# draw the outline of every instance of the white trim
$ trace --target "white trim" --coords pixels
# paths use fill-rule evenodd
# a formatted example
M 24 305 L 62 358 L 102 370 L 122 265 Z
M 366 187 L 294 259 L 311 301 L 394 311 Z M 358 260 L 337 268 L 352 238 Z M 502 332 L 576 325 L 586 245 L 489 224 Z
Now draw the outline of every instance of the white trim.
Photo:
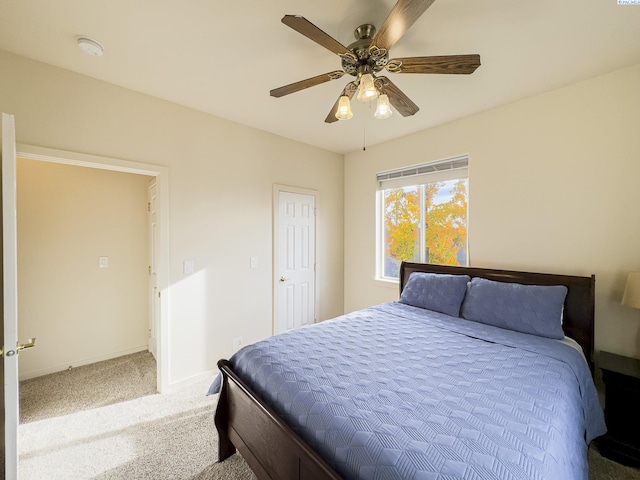
M 148 350 L 147 344 L 129 349 L 99 356 L 92 357 L 73 362 L 71 365 L 67 364 L 63 364 L 31 372 L 27 374 L 21 374 L 18 379 L 22 381 L 41 376 L 59 372 L 67 370 L 70 367 L 74 368 L 120 357 Z
M 124 160 L 28 145 L 17 144 L 17 156 L 26 159 L 71 165 L 150 176 L 155 176 L 157 180 L 159 238 L 158 243 L 158 262 L 157 266 L 158 288 L 161 293 L 159 334 L 157 348 L 158 361 L 157 370 L 157 388 L 159 393 L 163 393 L 169 384 L 169 353 L 168 348 L 169 320 L 169 207 L 168 168 L 163 166 L 133 162 Z
M 154 176 L 147 185 L 147 199 L 148 205 L 146 218 L 147 222 L 148 245 L 149 261 L 149 267 L 153 267 L 153 273 L 150 269 L 149 274 L 148 292 L 149 294 L 149 324 L 150 328 L 149 343 L 149 350 L 157 361 L 159 319 L 159 313 L 157 310 L 156 295 L 159 290 L 157 284 L 157 267 L 158 261 L 157 248 L 157 241 L 154 241 L 151 228 L 151 204 L 150 193 L 151 189 L 155 189 L 156 200 L 160 200 L 157 197 L 157 177 Z M 151 282 L 152 274 L 156 276 L 155 282 Z M 158 222 L 156 209 L 156 214 L 155 221 Z
M 375 192 L 375 207 L 376 211 L 375 218 L 375 280 L 385 281 L 385 277 L 383 277 L 384 267 L 383 230 L 383 190 L 379 190 Z
M 319 310 L 318 287 L 321 270 L 318 265 L 317 251 L 318 225 L 318 215 L 319 191 L 315 190 L 278 184 L 273 184 L 273 196 L 272 215 L 273 219 L 272 228 L 273 233 L 272 256 L 272 325 L 272 334 L 277 333 L 278 309 L 278 290 L 277 288 L 279 280 L 278 274 L 279 254 L 278 250 L 279 246 L 279 237 L 278 233 L 279 217 L 279 196 L 280 192 L 286 192 L 314 196 L 315 211 L 314 220 L 315 225 L 314 230 L 314 255 L 315 269 L 314 292 L 314 322 L 319 322 Z
M 169 393 L 177 391 L 183 388 L 201 381 L 208 380 L 209 384 L 213 382 L 216 377 L 219 373 L 219 371 L 216 367 L 216 369 L 209 370 L 178 381 L 170 384 L 163 393 Z M 207 392 L 203 392 L 203 394 Z
M 377 285 L 382 286 L 380 287 L 392 288 L 396 290 L 399 289 L 399 279 L 395 279 L 386 277 L 382 277 L 380 278 L 376 278 L 374 279 Z
M 100 156 L 79 153 L 22 144 L 17 144 L 18 157 L 34 160 L 107 170 L 114 171 L 152 176 L 157 176 L 162 173 L 168 171 L 167 167 L 140 163 Z

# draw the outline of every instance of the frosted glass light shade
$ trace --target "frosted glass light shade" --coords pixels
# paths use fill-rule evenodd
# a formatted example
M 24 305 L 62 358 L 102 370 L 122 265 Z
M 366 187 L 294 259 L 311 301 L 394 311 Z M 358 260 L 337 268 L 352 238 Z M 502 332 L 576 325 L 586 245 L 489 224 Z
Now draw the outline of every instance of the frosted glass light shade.
M 377 97 L 378 93 L 377 89 L 375 88 L 373 75 L 369 74 L 363 74 L 360 80 L 360 84 L 357 97 L 358 100 L 363 102 L 375 99 Z
M 640 272 L 631 272 L 628 277 L 624 294 L 622 300 L 622 304 L 631 307 L 640 309 Z
M 383 94 L 378 97 L 377 107 L 375 112 L 374 117 L 378 119 L 384 119 L 389 118 L 392 114 L 392 112 L 388 97 L 386 94 Z
M 340 120 L 344 120 L 352 118 L 353 116 L 349 97 L 345 95 L 340 97 L 337 111 L 335 117 Z

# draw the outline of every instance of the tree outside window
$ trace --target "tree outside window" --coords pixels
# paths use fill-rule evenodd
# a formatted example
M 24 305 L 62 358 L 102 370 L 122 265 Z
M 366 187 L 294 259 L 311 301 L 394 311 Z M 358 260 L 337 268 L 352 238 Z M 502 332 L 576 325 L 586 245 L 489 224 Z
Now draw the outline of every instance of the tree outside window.
M 467 238 L 468 178 L 457 179 L 399 188 L 382 190 L 383 202 L 383 277 L 398 278 L 401 261 L 416 261 L 449 265 L 467 265 Z

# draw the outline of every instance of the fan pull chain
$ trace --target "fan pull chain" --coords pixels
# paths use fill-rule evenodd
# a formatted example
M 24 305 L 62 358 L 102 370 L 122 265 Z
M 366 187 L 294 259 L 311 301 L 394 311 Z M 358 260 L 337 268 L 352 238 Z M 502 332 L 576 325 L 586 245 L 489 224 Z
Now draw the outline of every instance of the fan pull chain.
M 363 151 L 366 151 L 366 122 L 367 121 L 363 122 Z
M 363 117 L 363 151 L 366 151 L 366 129 L 367 117 L 365 114 Z M 371 109 L 371 102 L 369 102 L 369 109 Z

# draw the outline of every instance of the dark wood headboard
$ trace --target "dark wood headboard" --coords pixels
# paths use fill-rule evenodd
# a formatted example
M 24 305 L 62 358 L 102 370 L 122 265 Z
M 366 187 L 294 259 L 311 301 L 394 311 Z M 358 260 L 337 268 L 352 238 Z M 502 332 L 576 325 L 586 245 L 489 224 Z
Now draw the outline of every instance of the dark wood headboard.
M 595 274 L 588 277 L 525 272 L 489 269 L 403 262 L 400 269 L 400 293 L 401 293 L 411 273 L 416 272 L 468 275 L 472 278 L 479 277 L 497 281 L 530 285 L 563 285 L 568 288 L 563 315 L 563 328 L 565 335 L 572 338 L 580 344 L 593 372 L 594 332 L 595 300 Z

